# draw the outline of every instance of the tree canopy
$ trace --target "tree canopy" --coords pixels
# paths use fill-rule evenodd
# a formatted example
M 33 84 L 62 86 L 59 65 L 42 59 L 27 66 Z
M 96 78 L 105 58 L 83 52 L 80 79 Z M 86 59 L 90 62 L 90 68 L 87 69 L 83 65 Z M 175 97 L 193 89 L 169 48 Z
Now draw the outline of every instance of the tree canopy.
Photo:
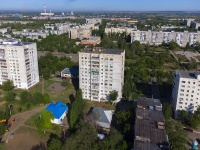
M 84 102 L 82 98 L 82 92 L 80 89 L 76 91 L 76 95 L 75 99 L 72 103 L 70 111 L 70 127 L 71 127 L 73 128 L 76 123 L 78 123 L 83 116 L 83 112 Z
M 10 91 L 14 88 L 13 81 L 11 80 L 6 80 L 8 81 L 4 81 L 2 85 L 2 89 L 5 91 Z
M 45 131 L 47 129 L 51 129 L 52 127 L 51 119 L 52 121 L 54 118 L 52 112 L 45 110 L 43 110 L 40 116 L 37 120 L 36 125 L 37 123 L 37 128 L 41 131 Z

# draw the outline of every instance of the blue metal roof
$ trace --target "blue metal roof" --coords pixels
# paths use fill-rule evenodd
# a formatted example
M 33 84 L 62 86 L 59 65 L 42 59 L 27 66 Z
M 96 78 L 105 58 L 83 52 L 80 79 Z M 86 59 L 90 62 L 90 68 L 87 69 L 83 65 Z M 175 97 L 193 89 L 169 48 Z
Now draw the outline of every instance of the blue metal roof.
M 66 113 L 64 112 L 68 110 L 68 106 L 65 105 L 61 102 L 53 103 L 52 101 L 52 103 L 48 105 L 46 109 L 47 111 L 51 111 L 54 117 L 54 118 L 58 119 L 64 114 L 62 113 Z

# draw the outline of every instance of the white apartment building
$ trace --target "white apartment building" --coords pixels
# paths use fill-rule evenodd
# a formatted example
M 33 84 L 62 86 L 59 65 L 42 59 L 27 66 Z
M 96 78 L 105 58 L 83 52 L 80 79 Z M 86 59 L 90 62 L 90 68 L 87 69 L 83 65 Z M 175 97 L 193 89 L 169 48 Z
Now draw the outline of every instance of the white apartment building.
M 175 41 L 179 46 L 184 47 L 189 43 L 191 45 L 197 42 L 200 42 L 200 32 L 187 32 L 189 31 L 181 32 L 170 32 L 154 31 L 148 30 L 150 31 L 142 31 L 136 30 L 138 31 L 132 31 L 131 36 L 131 42 L 137 41 L 141 42 L 139 43 L 154 45 L 152 44 L 159 45 L 163 43 L 163 42 L 167 43 L 171 41 Z
M 3 82 L 8 80 L 8 79 L 13 81 L 15 87 L 18 88 L 24 89 L 28 89 L 34 85 L 39 82 L 38 62 L 37 55 L 37 50 L 36 45 L 37 44 L 28 42 L 24 43 L 20 41 L 16 40 L 4 40 L 0 42 L 0 84 L 4 83 Z
M 137 30 L 137 26 L 133 27 L 135 28 L 123 27 L 115 27 L 117 28 L 113 27 L 110 28 L 106 27 L 105 29 L 105 33 L 107 34 L 111 33 L 109 34 L 116 33 L 124 33 L 124 32 L 128 34 L 131 34 L 133 32 L 131 31 L 136 31 Z
M 86 24 L 97 24 L 97 23 L 101 24 L 102 23 L 102 19 L 100 18 L 86 18 Z
M 97 101 L 99 102 L 104 101 L 108 101 L 110 92 L 114 91 L 115 89 L 118 93 L 118 97 L 116 101 L 117 103 L 122 97 L 122 92 L 124 81 L 124 73 L 125 55 L 125 51 L 123 50 L 104 49 L 100 48 L 94 48 L 92 49 L 84 49 L 83 51 L 79 52 L 79 88 L 82 90 L 84 99 L 88 99 L 92 101 Z
M 181 110 L 185 110 L 191 113 L 193 113 L 200 105 L 200 72 L 185 71 L 181 70 L 176 70 L 174 76 L 174 81 L 172 95 L 172 104 L 175 114 L 175 118 L 178 118 L 180 109 Z

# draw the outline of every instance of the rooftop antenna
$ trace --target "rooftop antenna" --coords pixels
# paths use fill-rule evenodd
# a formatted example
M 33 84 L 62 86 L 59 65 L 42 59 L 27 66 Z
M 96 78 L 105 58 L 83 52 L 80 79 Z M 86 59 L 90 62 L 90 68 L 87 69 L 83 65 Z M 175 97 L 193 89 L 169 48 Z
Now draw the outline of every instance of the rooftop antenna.
M 46 13 L 46 7 L 44 3 L 44 13 Z

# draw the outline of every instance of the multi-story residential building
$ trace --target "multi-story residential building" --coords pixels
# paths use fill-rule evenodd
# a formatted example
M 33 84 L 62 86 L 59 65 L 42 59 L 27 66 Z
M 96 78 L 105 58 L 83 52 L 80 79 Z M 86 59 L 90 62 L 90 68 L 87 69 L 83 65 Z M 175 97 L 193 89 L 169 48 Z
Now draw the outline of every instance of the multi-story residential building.
M 92 33 L 92 30 L 90 29 L 85 29 L 77 28 L 79 29 L 75 28 L 70 28 L 69 31 L 69 38 L 74 39 L 80 38 L 79 39 L 87 38 L 87 39 L 91 37 Z
M 102 23 L 102 19 L 100 18 L 87 18 L 86 21 L 87 24 L 99 24 L 97 23 L 101 24 Z
M 184 19 L 183 22 L 185 26 L 186 24 L 189 28 L 190 26 L 193 20 L 194 21 L 196 19 L 187 18 L 189 19 Z
M 142 31 L 136 30 L 138 31 L 132 31 L 131 36 L 131 42 L 138 41 L 141 43 L 153 45 L 153 44 L 158 45 L 162 44 L 163 42 L 167 43 L 171 41 L 175 41 L 179 46 L 184 47 L 189 43 L 191 45 L 197 42 L 200 42 L 200 32 L 186 32 L 188 31 L 182 32 L 170 32 L 154 31 L 148 30 L 150 31 Z
M 175 118 L 178 118 L 179 116 L 179 111 L 181 110 L 185 110 L 191 113 L 193 113 L 200 105 L 200 72 L 185 71 L 181 70 L 176 70 L 174 75 L 174 79 L 172 95 L 172 103 L 175 114 Z
M 200 23 L 193 21 L 191 23 L 191 27 L 196 29 L 200 29 Z
M 20 41 L 16 40 L 4 40 L 0 42 L 0 84 L 4 83 L 3 82 L 8 80 L 8 79 L 13 81 L 13 83 L 16 88 L 27 89 L 39 82 L 38 62 L 37 55 L 37 50 L 36 45 L 37 44 L 28 42 L 24 43 Z
M 109 34 L 116 33 L 125 33 L 130 34 L 133 32 L 131 31 L 136 31 L 137 30 L 137 26 L 133 27 L 135 28 L 123 27 L 115 27 L 117 28 L 113 27 L 109 28 L 105 28 L 105 33 L 107 34 L 111 33 Z
M 83 51 L 79 52 L 79 88 L 82 89 L 84 99 L 88 99 L 92 101 L 105 101 L 109 100 L 109 93 L 115 90 L 118 92 L 118 97 L 116 101 L 117 103 L 122 97 L 122 90 L 124 82 L 124 71 L 125 55 L 125 51 L 123 50 L 106 49 L 100 48 L 95 48 L 91 49 L 84 49 Z

